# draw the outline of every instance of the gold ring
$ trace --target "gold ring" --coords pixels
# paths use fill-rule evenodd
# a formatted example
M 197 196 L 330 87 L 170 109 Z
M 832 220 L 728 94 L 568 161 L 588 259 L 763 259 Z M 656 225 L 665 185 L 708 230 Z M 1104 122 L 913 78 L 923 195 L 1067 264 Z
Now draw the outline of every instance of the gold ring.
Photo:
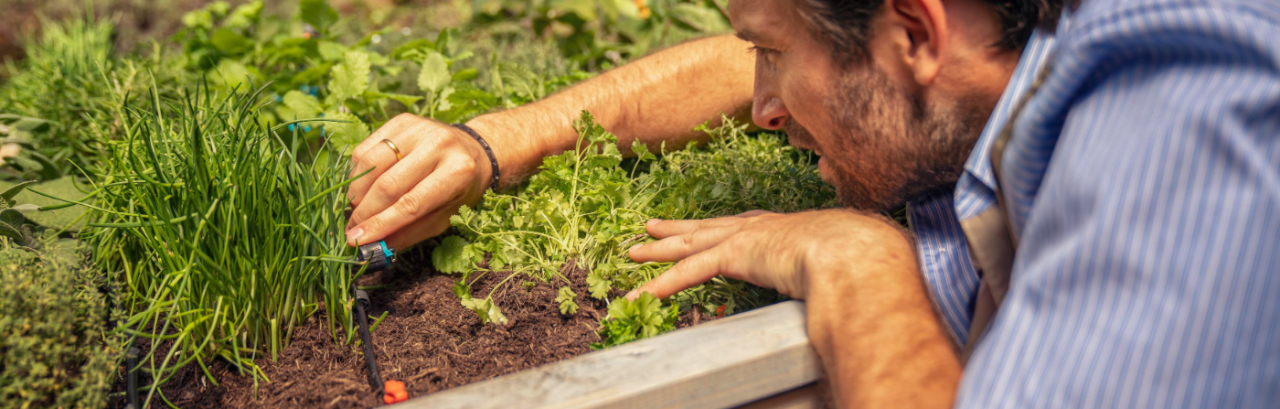
M 383 139 L 381 142 L 385 144 L 394 152 L 396 157 L 398 161 L 403 159 L 401 152 L 395 144 L 391 140 L 387 139 Z

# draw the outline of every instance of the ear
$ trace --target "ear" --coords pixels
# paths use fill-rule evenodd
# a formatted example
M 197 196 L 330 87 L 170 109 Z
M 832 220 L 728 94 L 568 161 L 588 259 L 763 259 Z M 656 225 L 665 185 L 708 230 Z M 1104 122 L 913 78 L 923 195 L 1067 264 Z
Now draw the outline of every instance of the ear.
M 886 11 L 893 26 L 905 34 L 900 48 L 902 61 L 906 67 L 913 75 L 918 84 L 925 86 L 932 84 L 938 75 L 941 63 L 940 59 L 948 36 L 947 19 L 941 0 L 885 0 Z

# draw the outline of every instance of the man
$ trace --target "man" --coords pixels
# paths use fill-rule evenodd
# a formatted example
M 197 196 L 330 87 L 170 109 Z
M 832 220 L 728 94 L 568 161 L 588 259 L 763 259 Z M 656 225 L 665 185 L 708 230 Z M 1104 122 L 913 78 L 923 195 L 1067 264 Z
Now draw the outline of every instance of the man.
M 1280 297 L 1280 251 L 1280 52 L 1280 4 L 1254 0 L 1087 0 L 1060 18 L 1065 4 L 1051 0 L 734 0 L 729 11 L 735 29 L 754 48 L 754 65 L 742 41 L 724 37 L 693 42 L 644 58 L 533 105 L 477 118 L 468 124 L 491 145 L 505 186 L 534 171 L 542 157 L 569 149 L 576 139 L 569 124 L 579 110 L 588 109 L 626 145 L 637 139 L 648 144 L 689 142 L 692 126 L 721 112 L 746 113 L 765 130 L 785 128 L 794 144 L 817 151 L 823 175 L 850 209 L 782 215 L 759 213 L 702 221 L 651 221 L 647 229 L 658 241 L 631 249 L 633 260 L 678 262 L 670 271 L 639 289 L 663 297 L 721 274 L 770 287 L 807 302 L 809 338 L 823 361 L 836 403 L 846 407 L 1264 407 L 1280 398 Z M 398 247 L 441 233 L 458 206 L 477 200 L 493 176 L 488 154 L 466 132 L 414 117 L 398 117 L 355 150 L 356 171 L 375 170 L 352 186 L 351 245 L 385 238 Z M 912 234 L 906 235 L 875 213 L 909 202 Z M 380 141 L 385 138 L 399 146 L 403 160 Z

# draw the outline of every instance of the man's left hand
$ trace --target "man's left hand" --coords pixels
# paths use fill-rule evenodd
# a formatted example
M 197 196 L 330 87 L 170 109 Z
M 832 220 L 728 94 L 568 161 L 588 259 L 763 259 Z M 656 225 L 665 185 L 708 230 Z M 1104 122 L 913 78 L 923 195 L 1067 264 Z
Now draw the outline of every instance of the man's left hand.
M 645 291 L 663 298 L 721 275 L 746 281 L 758 286 L 776 289 L 783 294 L 796 299 L 805 299 L 813 270 L 831 258 L 860 252 L 856 243 L 877 242 L 868 239 L 867 234 L 883 234 L 897 229 L 885 229 L 886 220 L 846 210 L 826 210 L 791 214 L 783 214 L 755 211 L 734 216 L 702 220 L 651 220 L 647 225 L 648 233 L 660 241 L 635 246 L 630 249 L 630 257 L 637 262 L 679 262 L 668 271 L 629 294 L 628 298 L 633 299 Z M 893 239 L 904 240 L 899 233 Z

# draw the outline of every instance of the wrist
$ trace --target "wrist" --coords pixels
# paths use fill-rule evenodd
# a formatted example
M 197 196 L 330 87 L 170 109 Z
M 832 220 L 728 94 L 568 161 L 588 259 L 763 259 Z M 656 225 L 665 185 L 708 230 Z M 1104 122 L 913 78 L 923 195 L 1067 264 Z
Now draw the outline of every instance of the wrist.
M 822 237 L 811 245 L 804 254 L 803 267 L 803 294 L 811 309 L 826 311 L 851 311 L 842 305 L 857 305 L 855 314 L 859 317 L 810 315 L 811 335 L 828 325 L 817 325 L 821 321 L 833 321 L 826 324 L 842 325 L 838 322 L 861 321 L 861 317 L 873 318 L 892 311 L 920 309 L 931 311 L 932 306 L 926 293 L 911 241 L 894 222 L 846 210 L 832 210 L 830 222 L 840 224 L 834 231 L 849 232 L 838 237 Z M 813 342 L 824 342 L 820 338 Z
M 490 185 L 493 178 L 493 170 L 494 160 L 501 173 L 496 185 L 488 188 L 496 190 L 502 185 L 510 182 L 513 176 L 526 166 L 523 165 L 528 159 L 521 155 L 529 152 L 528 141 L 523 144 L 515 137 L 517 130 L 509 126 L 493 113 L 469 120 L 465 125 L 475 131 L 488 145 L 493 155 L 492 160 L 478 142 L 474 150 L 477 163 L 481 169 L 481 179 L 486 185 Z

